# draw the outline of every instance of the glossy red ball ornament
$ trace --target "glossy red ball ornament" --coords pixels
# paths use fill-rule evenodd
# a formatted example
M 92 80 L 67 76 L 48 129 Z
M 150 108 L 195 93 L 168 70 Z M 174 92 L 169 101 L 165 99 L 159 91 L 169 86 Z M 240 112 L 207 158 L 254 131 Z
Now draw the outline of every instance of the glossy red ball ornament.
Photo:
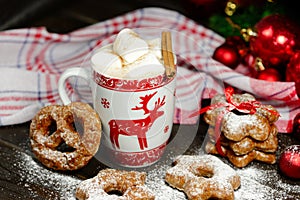
M 257 35 L 250 37 L 249 45 L 250 49 L 254 56 L 261 58 L 265 67 L 275 67 L 273 66 L 282 67 L 286 65 L 293 53 L 297 45 L 298 27 L 294 23 L 284 16 L 278 14 L 274 14 L 263 18 L 255 25 L 255 31 Z
M 287 82 L 295 82 L 296 90 L 299 97 L 300 97 L 300 50 L 297 50 L 292 56 L 287 66 L 286 71 L 286 76 L 285 78 Z
M 279 161 L 279 168 L 282 173 L 286 176 L 295 179 L 300 179 L 300 145 L 293 145 L 284 149 L 284 150 L 280 156 Z
M 264 80 L 272 82 L 281 81 L 281 75 L 277 69 L 273 68 L 267 68 L 267 69 L 260 71 L 257 73 L 257 79 Z
M 224 43 L 225 43 L 229 45 L 237 46 L 238 49 L 243 48 L 247 45 L 246 44 L 243 39 L 239 36 L 231 36 L 227 37 Z
M 225 43 L 226 44 L 230 45 L 233 48 L 237 50 L 239 55 L 240 55 L 241 59 L 248 54 L 249 50 L 249 49 L 244 39 L 241 38 L 243 37 L 237 36 L 230 36 L 226 38 Z
M 300 113 L 299 113 L 294 117 L 293 124 L 293 134 L 292 132 L 293 137 L 300 141 Z
M 220 46 L 216 48 L 212 57 L 212 58 L 216 60 L 233 69 L 235 69 L 238 65 L 240 62 L 240 56 L 237 48 L 234 46 L 225 43 Z

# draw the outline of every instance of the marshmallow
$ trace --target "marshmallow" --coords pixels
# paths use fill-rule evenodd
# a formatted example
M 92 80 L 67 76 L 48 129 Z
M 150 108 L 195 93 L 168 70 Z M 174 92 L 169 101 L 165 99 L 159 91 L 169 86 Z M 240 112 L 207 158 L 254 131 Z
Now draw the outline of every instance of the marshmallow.
M 165 70 L 164 66 L 155 55 L 150 52 L 142 56 L 137 60 L 133 63 L 124 66 L 128 71 L 128 72 L 124 78 L 143 78 L 152 77 L 161 74 L 163 74 Z
M 159 38 L 155 38 L 157 39 L 148 40 L 147 43 L 148 43 L 150 52 L 154 54 L 157 58 L 161 60 L 162 59 L 161 46 L 161 39 Z
M 92 62 L 96 71 L 100 72 L 113 77 L 132 78 L 141 78 L 152 77 L 164 73 L 165 69 L 162 63 L 161 43 L 161 39 L 159 38 L 146 41 L 142 39 L 133 31 L 131 29 L 125 28 L 119 32 L 113 43 L 103 47 L 97 52 L 96 52 L 92 58 Z
M 112 45 L 109 45 L 103 48 L 92 56 L 91 60 L 94 66 L 94 69 L 99 72 L 104 72 L 108 70 L 113 69 L 121 70 L 123 65 L 122 64 L 122 59 L 116 54 L 112 51 Z
M 142 56 L 149 52 L 149 47 L 147 43 L 147 42 L 142 39 L 133 31 L 131 29 L 125 28 L 119 32 L 113 44 L 113 50 L 116 54 L 120 55 L 125 62 L 126 63 L 132 63 L 134 62 Z

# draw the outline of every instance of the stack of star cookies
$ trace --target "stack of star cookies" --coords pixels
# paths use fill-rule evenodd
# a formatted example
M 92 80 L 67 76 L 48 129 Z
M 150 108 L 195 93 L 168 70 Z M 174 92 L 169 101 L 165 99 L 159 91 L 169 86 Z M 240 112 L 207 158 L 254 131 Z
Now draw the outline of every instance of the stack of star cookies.
M 230 97 L 230 102 L 228 102 L 228 98 L 224 95 L 219 94 L 212 98 L 211 107 L 204 115 L 205 122 L 209 124 L 208 135 L 205 146 L 206 153 L 219 154 L 228 158 L 228 159 L 235 167 L 244 167 L 254 160 L 260 161 L 265 163 L 272 164 L 276 163 L 276 151 L 278 147 L 277 128 L 274 123 L 278 120 L 279 114 L 273 106 L 269 105 L 263 105 L 256 101 L 255 97 L 247 93 L 243 94 L 232 94 Z

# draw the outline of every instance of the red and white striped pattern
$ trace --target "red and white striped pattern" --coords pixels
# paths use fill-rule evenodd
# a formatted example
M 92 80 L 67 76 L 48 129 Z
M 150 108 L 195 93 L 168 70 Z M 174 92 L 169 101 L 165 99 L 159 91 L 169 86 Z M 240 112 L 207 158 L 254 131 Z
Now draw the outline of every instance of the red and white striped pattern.
M 176 109 L 174 119 L 174 123 L 192 124 L 197 122 L 197 117 L 190 118 L 189 115 L 200 108 L 201 100 L 205 98 L 210 98 L 217 93 L 223 92 L 224 85 L 230 85 L 240 90 L 254 94 L 263 103 L 271 104 L 278 108 L 281 116 L 277 124 L 280 132 L 287 133 L 292 132 L 292 122 L 295 115 L 300 112 L 300 103 L 296 94 L 294 83 L 286 82 L 280 82 L 272 83 L 250 78 L 227 67 L 211 59 L 212 52 L 225 40 L 221 36 L 174 11 L 158 8 L 144 8 L 72 32 L 68 34 L 48 33 L 44 27 L 11 30 L 0 33 L 0 125 L 6 125 L 22 123 L 30 120 L 42 106 L 50 104 L 61 104 L 57 88 L 58 79 L 64 70 L 71 67 L 89 67 L 89 58 L 94 49 L 112 41 L 111 35 L 118 33 L 122 28 L 144 28 L 167 29 L 172 32 L 174 50 L 178 57 L 178 68 Z M 91 101 L 89 88 L 82 80 L 71 80 L 67 86 L 69 93 L 74 101 Z

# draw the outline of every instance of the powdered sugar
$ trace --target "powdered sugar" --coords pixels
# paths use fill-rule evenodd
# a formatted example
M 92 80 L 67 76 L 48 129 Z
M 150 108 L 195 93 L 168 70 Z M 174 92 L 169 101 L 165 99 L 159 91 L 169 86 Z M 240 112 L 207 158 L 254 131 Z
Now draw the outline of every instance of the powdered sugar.
M 155 191 L 156 199 L 159 200 L 186 200 L 186 197 L 184 193 L 171 187 L 166 184 L 164 179 L 166 171 L 171 167 L 167 165 L 161 165 L 163 166 L 158 166 L 152 170 L 148 172 L 147 177 L 146 184 L 154 193 Z
M 285 181 L 279 177 L 281 176 L 277 174 L 277 170 L 271 169 L 259 169 L 254 166 L 251 166 L 246 168 L 238 170 L 238 172 L 242 178 L 241 183 L 241 188 L 235 193 L 236 199 L 255 200 L 261 199 L 264 200 L 276 200 L 291 199 L 295 199 L 295 195 L 300 196 L 300 185 L 295 182 L 295 185 L 291 187 L 288 183 L 284 182 Z M 273 187 L 268 186 L 268 182 L 272 183 Z
M 300 199 L 300 186 L 299 181 L 287 180 L 279 174 L 278 169 L 273 165 L 264 164 L 256 162 L 242 169 L 234 168 L 241 178 L 241 186 L 234 192 L 236 200 L 273 200 L 296 199 Z M 158 165 L 152 170 L 148 172 L 147 178 L 146 185 L 154 191 L 156 195 L 156 200 L 187 200 L 187 198 L 183 192 L 179 190 L 173 188 L 168 185 L 164 180 L 165 174 L 168 169 L 172 167 L 167 163 L 161 164 L 163 165 Z M 195 154 L 201 154 L 198 149 L 191 150 Z M 220 159 L 227 163 L 229 162 L 225 159 Z
M 37 162 L 30 156 L 24 153 L 17 152 L 17 155 L 19 162 L 15 163 L 13 167 L 21 170 L 17 170 L 19 174 L 20 179 L 18 184 L 22 187 L 28 188 L 28 192 L 30 192 L 30 196 L 34 199 L 42 198 L 39 196 L 42 194 L 47 194 L 47 199 L 56 199 L 75 200 L 74 192 L 76 187 L 81 181 L 81 180 L 75 177 L 64 174 L 46 169 L 46 168 Z M 37 190 L 37 185 L 43 186 Z
M 20 187 L 24 187 L 28 188 L 28 192 L 31 193 L 32 199 L 38 199 L 42 193 L 47 194 L 47 199 L 54 199 L 75 200 L 75 188 L 83 181 L 75 177 L 64 174 L 47 169 L 29 155 L 22 153 L 16 154 L 19 158 L 20 162 L 14 164 L 14 168 L 18 169 L 20 178 L 19 183 Z M 257 165 L 253 164 L 242 169 L 235 169 L 241 178 L 241 185 L 239 189 L 235 191 L 235 199 L 240 200 L 276 200 L 300 198 L 300 185 L 296 182 L 291 187 L 291 183 L 287 183 L 278 173 L 277 169 L 273 167 L 261 169 Z M 146 186 L 154 192 L 157 200 L 186 200 L 187 198 L 183 192 L 169 186 L 164 179 L 166 171 L 171 167 L 170 163 L 162 163 L 154 166 L 151 170 L 147 171 Z M 38 184 L 44 186 L 38 192 L 33 186 Z M 270 182 L 276 187 L 270 187 Z
M 32 199 L 42 199 L 43 197 L 48 200 L 53 200 L 51 199 L 75 200 L 75 189 L 83 180 L 76 177 L 65 174 L 65 173 L 52 171 L 46 168 L 30 155 L 16 151 L 13 159 L 18 161 L 13 164 L 12 169 L 15 173 L 18 173 L 18 185 L 22 188 L 27 188 L 31 200 Z M 296 199 L 300 199 L 300 186 L 299 181 L 288 180 L 279 174 L 279 171 L 276 165 L 271 165 L 255 162 L 242 169 L 235 169 L 241 178 L 241 185 L 239 189 L 234 192 L 236 200 L 273 200 Z M 169 186 L 164 179 L 166 171 L 172 167 L 171 160 L 175 160 L 175 152 L 170 151 L 166 156 L 168 159 L 158 163 L 147 170 L 146 186 L 154 192 L 157 200 L 185 200 L 187 199 L 185 195 L 182 191 L 175 189 Z M 194 146 L 194 148 L 189 149 L 189 154 L 197 155 L 201 154 L 199 146 Z M 221 158 L 221 160 L 228 164 L 228 160 Z M 280 142 L 287 142 L 285 139 Z

